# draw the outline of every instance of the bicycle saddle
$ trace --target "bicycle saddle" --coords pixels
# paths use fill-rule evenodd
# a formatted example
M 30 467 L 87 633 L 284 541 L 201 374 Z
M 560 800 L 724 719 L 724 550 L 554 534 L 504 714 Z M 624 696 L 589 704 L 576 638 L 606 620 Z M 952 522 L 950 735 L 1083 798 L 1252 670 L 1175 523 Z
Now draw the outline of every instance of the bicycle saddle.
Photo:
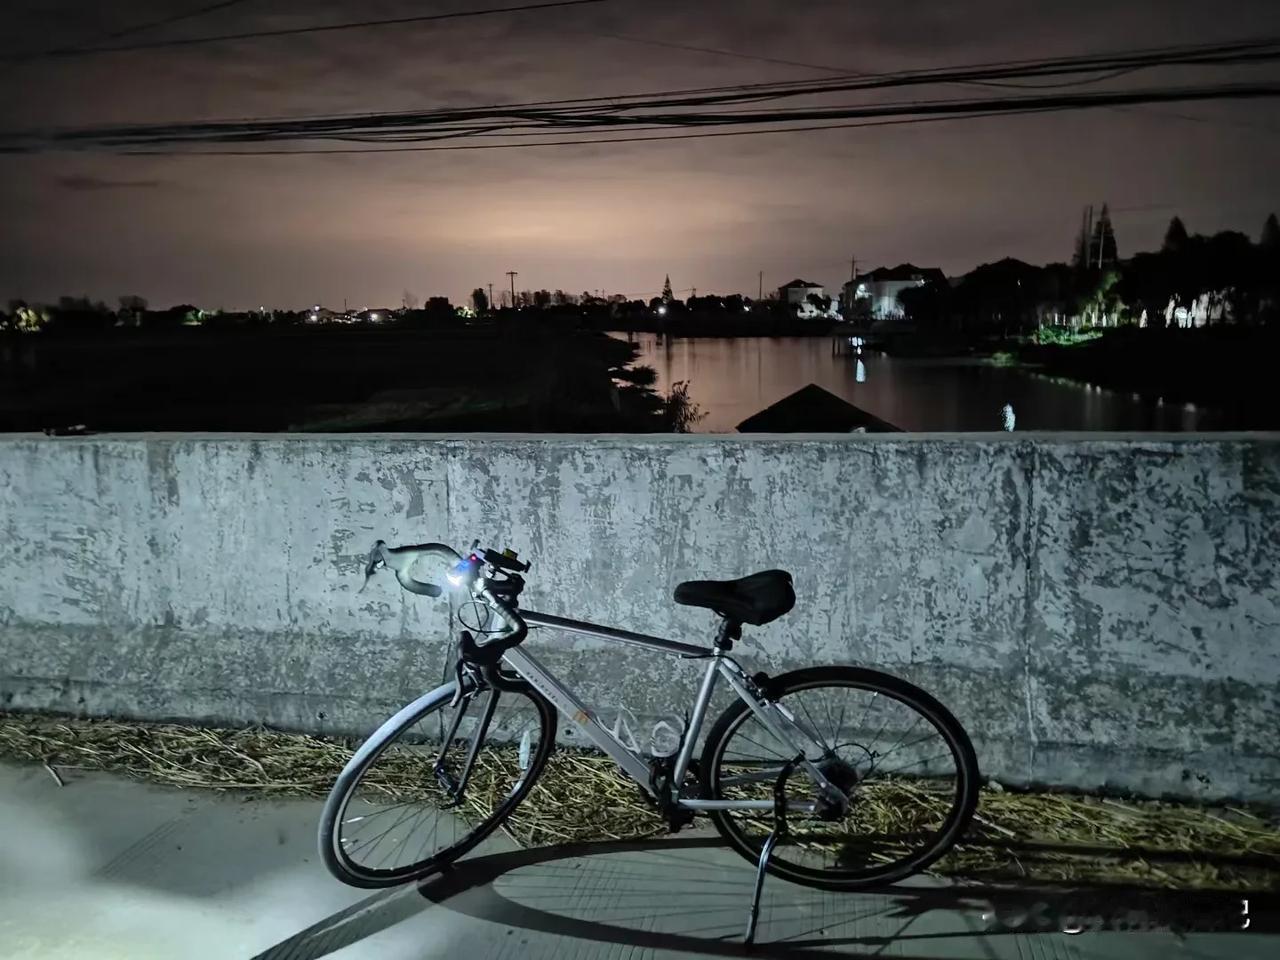
M 780 570 L 768 570 L 733 580 L 717 581 L 709 580 L 684 582 L 677 585 L 674 592 L 674 601 L 679 604 L 707 608 L 734 622 L 762 625 L 779 618 L 794 606 L 795 598 L 790 573 Z

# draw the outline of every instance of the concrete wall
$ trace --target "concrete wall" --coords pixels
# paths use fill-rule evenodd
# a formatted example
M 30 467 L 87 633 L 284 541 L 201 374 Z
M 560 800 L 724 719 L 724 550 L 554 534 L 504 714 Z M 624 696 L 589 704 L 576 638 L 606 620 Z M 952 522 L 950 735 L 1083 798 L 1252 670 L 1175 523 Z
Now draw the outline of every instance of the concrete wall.
M 715 617 L 669 601 L 675 582 L 694 577 L 732 577 L 777 565 L 795 574 L 798 606 L 775 624 L 747 630 L 741 658 L 771 669 L 826 662 L 871 664 L 918 681 L 951 707 L 973 735 L 985 772 L 1009 783 L 1038 782 L 1275 801 L 1280 797 L 1280 642 L 1280 436 L 1104 436 L 887 434 L 849 436 L 150 436 L 0 439 L 0 707 L 363 732 L 439 678 L 449 621 L 444 604 L 403 593 L 385 577 L 357 596 L 362 559 L 374 540 L 512 546 L 534 562 L 523 606 L 693 641 L 709 637 Z M 642 718 L 685 705 L 697 665 L 542 630 L 529 644 L 598 707 L 625 702 Z

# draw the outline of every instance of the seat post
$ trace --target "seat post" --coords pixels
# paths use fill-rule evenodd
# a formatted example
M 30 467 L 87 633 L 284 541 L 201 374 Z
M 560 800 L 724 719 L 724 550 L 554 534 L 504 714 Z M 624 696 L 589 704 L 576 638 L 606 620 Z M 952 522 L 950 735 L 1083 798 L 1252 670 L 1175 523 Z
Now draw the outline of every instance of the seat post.
M 741 623 L 724 617 L 714 644 L 716 648 L 725 651 L 731 651 L 733 641 L 741 639 Z

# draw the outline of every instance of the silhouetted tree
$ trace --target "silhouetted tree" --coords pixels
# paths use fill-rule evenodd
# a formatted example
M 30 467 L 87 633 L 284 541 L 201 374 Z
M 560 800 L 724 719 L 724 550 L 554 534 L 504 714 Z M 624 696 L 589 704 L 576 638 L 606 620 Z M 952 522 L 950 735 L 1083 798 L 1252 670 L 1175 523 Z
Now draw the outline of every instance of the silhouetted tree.
M 552 299 L 552 295 L 549 290 L 541 289 L 533 293 L 533 306 L 540 310 L 544 310 L 551 305 Z
M 136 326 L 140 324 L 142 315 L 146 311 L 148 304 L 146 299 L 140 296 L 132 295 L 123 295 L 118 298 L 119 305 L 118 318 L 123 325 Z
M 662 300 L 668 303 L 674 299 L 671 285 L 669 275 L 665 275 L 664 284 L 661 296 Z
M 1188 245 L 1188 233 L 1182 220 L 1176 215 L 1171 219 L 1165 234 L 1161 251 L 1175 253 L 1182 251 Z
M 662 415 L 665 423 L 670 432 L 689 433 L 691 427 L 707 415 L 688 396 L 689 381 L 680 381 L 672 384 L 671 390 L 664 400 Z
M 1118 294 L 1128 306 L 1135 320 L 1140 320 L 1145 311 L 1147 325 L 1153 327 L 1163 327 L 1166 323 L 1165 313 L 1175 289 L 1175 278 L 1172 271 L 1175 257 L 1166 251 L 1152 253 L 1146 252 L 1137 254 L 1126 263 L 1122 271 Z
M 1280 226 L 1273 212 L 1265 222 L 1256 253 L 1255 272 L 1259 300 L 1258 309 L 1258 321 L 1265 323 L 1273 323 L 1280 319 Z
M 475 288 L 472 292 L 471 297 L 472 307 L 477 314 L 484 314 L 488 312 L 490 305 L 484 288 Z
M 1263 250 L 1272 252 L 1280 250 L 1280 224 L 1275 213 L 1271 213 L 1265 222 L 1260 238 L 1259 245 Z
M 611 375 L 616 379 L 641 387 L 651 387 L 657 380 L 656 368 L 648 365 L 643 365 L 632 368 L 625 368 L 614 371 Z
M 828 296 L 821 296 L 811 293 L 806 296 L 806 301 L 816 309 L 825 314 L 828 310 L 832 302 L 832 298 Z
M 60 332 L 79 333 L 101 331 L 113 326 L 116 319 L 114 313 L 101 301 L 94 303 L 87 297 L 61 296 L 56 307 L 50 309 L 49 329 Z
M 1104 203 L 1095 227 L 1091 244 L 1089 266 L 1094 269 L 1106 270 L 1116 264 L 1118 257 L 1116 241 L 1109 214 L 1108 206 Z
M 946 304 L 944 291 L 935 284 L 927 283 L 919 286 L 908 287 L 898 292 L 898 300 L 906 317 L 911 320 L 919 331 L 930 332 L 942 330 L 947 326 Z
M 402 304 L 405 309 L 410 310 L 417 309 L 420 302 L 418 297 L 410 291 L 406 289 L 402 295 Z
M 179 304 L 162 311 L 145 311 L 140 315 L 139 320 L 141 327 L 155 329 L 174 328 L 184 325 L 194 318 L 198 319 L 200 311 L 194 306 L 190 304 Z

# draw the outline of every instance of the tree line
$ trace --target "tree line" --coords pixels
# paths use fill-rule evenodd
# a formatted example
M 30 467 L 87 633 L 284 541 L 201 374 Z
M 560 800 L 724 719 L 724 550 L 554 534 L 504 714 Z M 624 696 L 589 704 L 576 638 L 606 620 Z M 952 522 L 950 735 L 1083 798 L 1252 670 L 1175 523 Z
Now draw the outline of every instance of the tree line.
M 1226 322 L 1260 325 L 1280 323 L 1280 225 L 1274 213 L 1267 218 L 1257 243 L 1239 231 L 1224 231 L 1211 235 L 1189 234 L 1180 216 L 1171 219 L 1160 250 L 1138 253 L 1124 261 L 1111 256 L 1099 257 L 1100 265 L 1088 254 L 1078 252 L 1074 262 L 1036 266 L 1011 258 L 985 264 L 949 283 L 932 283 L 902 291 L 898 296 L 904 312 L 922 332 L 1016 335 L 1051 326 L 1089 327 L 1130 325 L 1143 327 L 1200 326 Z M 1098 250 L 1097 243 L 1080 245 L 1083 251 Z

